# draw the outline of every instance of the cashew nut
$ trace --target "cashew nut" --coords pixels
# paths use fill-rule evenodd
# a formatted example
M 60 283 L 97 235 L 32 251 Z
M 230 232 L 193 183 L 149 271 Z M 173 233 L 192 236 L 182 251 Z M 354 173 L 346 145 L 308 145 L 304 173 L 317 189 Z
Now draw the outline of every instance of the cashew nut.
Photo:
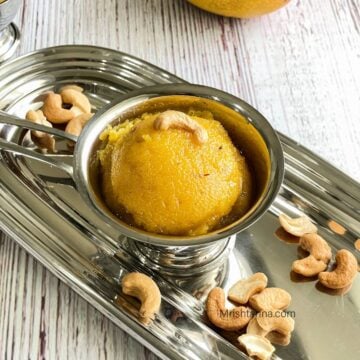
M 291 301 L 291 295 L 286 291 L 280 288 L 271 287 L 273 288 L 266 288 L 261 292 L 250 297 L 249 302 L 251 307 L 258 311 L 276 309 L 282 310 L 286 309 L 289 305 Z
M 245 327 L 249 322 L 252 317 L 252 311 L 250 308 L 242 306 L 236 307 L 228 311 L 225 307 L 225 295 L 223 289 L 217 287 L 212 289 L 208 295 L 206 303 L 206 309 L 207 315 L 210 321 L 216 326 L 222 329 L 230 331 L 236 331 L 241 329 Z
M 80 115 L 75 117 L 71 120 L 70 120 L 66 126 L 65 131 L 66 132 L 72 134 L 76 136 L 79 136 L 83 128 L 93 115 L 94 114 L 88 113 L 84 113 Z
M 60 89 L 60 93 L 64 90 L 70 89 L 80 92 L 81 94 L 84 90 L 83 88 L 77 85 L 73 84 L 69 84 L 67 85 L 66 85 L 61 88 Z
M 292 271 L 303 276 L 308 277 L 312 277 L 318 274 L 323 271 L 327 269 L 327 264 L 320 260 L 314 259 L 316 258 L 311 255 L 307 257 L 299 260 L 294 261 L 292 265 Z
M 65 87 L 61 92 L 60 94 L 62 98 L 63 103 L 70 104 L 77 109 L 79 109 L 84 113 L 90 113 L 91 111 L 91 105 L 88 99 L 83 93 L 79 91 L 69 87 Z M 70 110 L 73 111 L 72 107 Z
M 283 333 L 278 332 L 280 331 L 275 330 L 271 331 L 263 329 L 259 324 L 258 321 L 259 317 L 257 316 L 250 321 L 247 327 L 247 334 L 250 334 L 259 336 L 264 337 L 267 339 L 272 343 L 285 346 L 289 344 L 290 342 L 291 336 L 291 332 L 293 331 L 291 326 L 287 327 Z M 291 331 L 287 332 L 285 331 L 289 328 Z M 283 324 L 282 328 L 286 327 Z
M 265 311 L 262 311 L 258 313 L 256 317 L 258 325 L 264 330 L 265 330 L 267 334 L 273 331 L 275 331 L 286 336 L 294 330 L 294 321 L 291 317 L 284 315 L 283 317 L 282 314 L 286 314 L 277 310 L 269 310 Z M 277 311 L 280 314 L 276 314 Z
M 183 112 L 171 110 L 168 110 L 158 115 L 153 124 L 155 130 L 167 130 L 171 128 L 176 129 L 182 129 L 191 133 L 193 133 L 197 140 L 201 144 L 206 143 L 208 139 L 208 135 L 207 131 L 194 120 Z
M 262 337 L 257 335 L 244 334 L 237 338 L 239 343 L 245 348 L 249 356 L 256 356 L 257 359 L 262 360 L 269 360 L 274 352 L 275 350 L 270 341 Z
M 159 289 L 157 285 L 151 278 L 144 274 L 136 272 L 131 273 L 127 273 L 122 280 L 122 290 L 124 294 L 132 296 L 137 298 L 141 302 L 141 306 L 139 312 L 140 319 L 144 324 L 148 324 L 154 317 L 156 312 L 159 310 L 161 303 L 161 294 Z
M 356 259 L 354 255 L 349 251 L 344 249 L 338 251 L 335 258 L 336 262 L 336 267 L 333 271 L 329 272 L 321 272 L 319 275 L 319 280 L 321 284 L 329 288 L 334 289 L 340 289 L 350 285 L 353 281 L 357 274 L 357 270 L 358 264 Z
M 71 110 L 65 109 L 62 106 L 63 103 L 61 95 L 53 93 L 49 93 L 45 99 L 44 104 L 42 108 L 43 112 L 47 119 L 53 123 L 61 124 L 62 123 L 66 123 L 72 119 L 75 115 Z
M 327 242 L 319 235 L 315 233 L 304 234 L 300 239 L 299 244 L 301 248 L 309 252 L 309 256 L 299 260 L 295 261 L 292 266 L 292 270 L 297 273 L 302 275 L 310 277 L 318 274 L 326 269 L 332 255 L 331 249 Z
M 233 301 L 240 304 L 244 304 L 248 302 L 250 297 L 255 294 L 263 290 L 267 285 L 268 280 L 265 274 L 261 273 L 256 273 L 244 280 L 240 280 L 231 287 L 228 294 L 228 298 Z
M 281 334 L 275 331 L 272 331 L 266 335 L 266 339 L 267 339 L 273 344 L 281 345 L 282 346 L 288 346 L 291 340 L 291 333 L 287 334 L 288 335 Z
M 253 317 L 248 324 L 246 331 L 248 335 L 249 334 L 256 335 L 264 337 L 266 336 L 268 332 L 261 328 L 258 323 L 257 321 L 257 317 Z
M 288 216 L 285 214 L 280 214 L 279 216 L 279 220 L 282 227 L 289 233 L 296 236 L 302 236 L 306 234 L 307 233 L 313 233 L 317 232 L 317 227 L 312 223 L 308 217 L 304 215 L 300 217 L 296 218 L 292 218 Z
M 55 140 L 52 135 L 44 132 L 33 130 L 35 131 L 31 131 L 31 135 L 33 142 L 43 150 L 48 150 L 55 153 Z M 29 110 L 26 115 L 26 119 L 34 123 L 42 125 L 49 127 L 52 127 L 52 123 L 48 122 L 46 118 L 41 110 L 33 111 L 35 110 Z
M 331 259 L 332 253 L 331 249 L 327 242 L 319 235 L 315 233 L 304 234 L 300 239 L 299 244 L 301 248 L 309 252 L 315 259 L 323 261 L 324 263 L 328 263 Z

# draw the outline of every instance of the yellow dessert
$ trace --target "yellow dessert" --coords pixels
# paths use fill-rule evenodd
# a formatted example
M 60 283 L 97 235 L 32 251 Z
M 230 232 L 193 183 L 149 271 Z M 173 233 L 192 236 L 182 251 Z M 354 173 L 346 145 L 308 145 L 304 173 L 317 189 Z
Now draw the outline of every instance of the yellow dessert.
M 288 4 L 290 0 L 187 0 L 192 4 L 200 8 L 205 10 L 216 14 L 230 17 L 245 18 L 249 18 L 266 14 L 274 11 Z
M 209 112 L 189 111 L 188 114 L 172 110 L 159 113 L 146 113 L 141 116 L 105 130 L 100 137 L 105 146 L 99 152 L 102 180 L 101 184 L 104 200 L 111 211 L 126 222 L 153 233 L 172 235 L 196 235 L 205 234 L 215 228 L 223 225 L 244 214 L 251 206 L 252 182 L 251 175 L 245 159 L 233 144 L 228 134 L 221 124 Z

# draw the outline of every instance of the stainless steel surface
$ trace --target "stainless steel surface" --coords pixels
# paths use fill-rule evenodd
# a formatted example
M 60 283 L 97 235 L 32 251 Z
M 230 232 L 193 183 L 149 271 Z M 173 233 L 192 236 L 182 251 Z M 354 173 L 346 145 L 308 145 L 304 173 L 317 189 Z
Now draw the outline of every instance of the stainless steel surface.
M 101 219 L 110 225 L 120 233 L 137 240 L 162 246 L 193 246 L 205 244 L 227 238 L 238 232 L 242 231 L 255 222 L 265 213 L 275 198 L 280 188 L 283 179 L 284 167 L 283 155 L 280 142 L 275 132 L 265 118 L 247 103 L 229 94 L 209 87 L 186 84 L 173 84 L 156 86 L 138 90 L 122 96 L 98 112 L 87 124 L 80 136 L 76 145 L 74 157 L 74 177 L 78 190 L 90 208 L 94 208 Z M 143 112 L 153 111 L 154 107 L 159 111 L 167 110 L 173 95 L 180 96 L 187 99 L 187 106 L 201 106 L 203 110 L 211 110 L 211 106 L 221 106 L 222 111 L 224 106 L 232 115 L 234 119 L 231 127 L 243 122 L 257 130 L 265 143 L 270 157 L 270 174 L 263 191 L 257 196 L 251 209 L 243 216 L 232 223 L 222 228 L 213 230 L 207 234 L 199 236 L 171 236 L 154 234 L 138 229 L 123 222 L 110 211 L 104 202 L 100 193 L 98 182 L 97 155 L 100 145 L 99 136 L 109 124 L 115 124 L 135 115 L 138 108 Z M 252 156 L 260 158 L 261 153 L 259 151 Z M 255 178 L 259 177 L 255 173 Z
M 20 33 L 18 28 L 13 22 L 6 27 L 1 30 L 0 31 L 0 62 L 2 62 L 12 57 L 14 54 L 19 44 L 20 40 Z
M 296 312 L 296 328 L 291 344 L 287 347 L 277 347 L 277 356 L 286 359 L 356 359 L 360 357 L 360 349 L 357 335 L 360 331 L 360 281 L 358 276 L 350 292 L 341 296 L 332 296 L 316 285 L 315 281 L 299 282 L 290 276 L 291 262 L 297 258 L 297 245 L 281 242 L 274 234 L 278 226 L 277 215 L 283 211 L 291 215 L 306 213 L 319 224 L 320 233 L 324 235 L 334 249 L 347 248 L 360 260 L 359 252 L 355 251 L 354 242 L 360 235 L 360 185 L 315 155 L 281 134 L 280 137 L 285 155 L 285 180 L 279 195 L 265 216 L 225 246 L 226 259 L 221 267 L 207 276 L 193 277 L 191 286 L 188 279 L 179 279 L 156 270 L 156 249 L 140 247 L 137 251 L 145 253 L 150 251 L 150 256 L 145 256 L 145 264 L 152 257 L 155 266 L 144 266 L 141 257 L 133 250 L 134 243 L 123 237 L 90 213 L 75 189 L 70 177 L 62 171 L 23 157 L 2 152 L 0 190 L 0 226 L 59 277 L 122 328 L 163 358 L 182 359 L 237 359 L 246 358 L 234 345 L 234 336 L 227 340 L 224 333 L 217 334 L 203 316 L 203 301 L 208 290 L 218 282 L 227 289 L 235 281 L 253 272 L 263 271 L 268 275 L 270 286 L 279 286 L 289 291 L 294 299 L 289 310 Z M 72 46 L 43 50 L 0 66 L 0 108 L 22 118 L 30 106 L 38 106 L 43 92 L 59 87 L 65 83 L 77 83 L 84 86 L 94 105 L 99 108 L 120 94 L 142 86 L 182 81 L 174 76 L 130 56 L 106 49 Z M 156 320 L 148 329 L 135 320 L 133 306 L 120 294 L 120 280 L 124 273 L 135 269 L 153 275 L 157 280 L 163 295 L 163 304 Z M 5 125 L 0 132 L 1 137 L 31 147 L 18 129 Z M 331 219 L 348 229 L 343 236 L 333 233 L 327 225 Z M 71 158 L 65 151 L 51 157 L 71 164 Z
M 22 0 L 6 0 L 0 4 L 0 62 L 4 61 L 10 58 L 14 53 L 19 43 L 20 33 L 18 27 L 13 23 L 11 23 L 19 9 L 21 4 Z
M 6 0 L 0 3 L 0 31 L 7 27 L 11 22 L 14 18 L 20 7 L 22 0 Z

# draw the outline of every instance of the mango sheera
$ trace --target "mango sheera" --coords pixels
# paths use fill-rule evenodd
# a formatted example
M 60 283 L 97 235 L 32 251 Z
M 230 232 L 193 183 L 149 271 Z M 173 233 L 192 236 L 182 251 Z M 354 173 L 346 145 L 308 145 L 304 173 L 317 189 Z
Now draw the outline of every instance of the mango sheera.
M 248 210 L 251 204 L 252 182 L 251 175 L 245 159 L 234 145 L 221 123 L 215 120 L 209 112 L 190 111 L 186 114 L 175 111 L 167 111 L 163 113 L 145 113 L 139 118 L 128 120 L 114 127 L 109 127 L 101 134 L 100 139 L 104 145 L 98 154 L 100 162 L 102 194 L 107 205 L 112 212 L 121 219 L 132 225 L 153 233 L 161 234 L 191 236 L 205 234 L 213 229 L 221 227 L 241 216 Z M 177 115 L 184 119 L 185 123 L 176 123 Z

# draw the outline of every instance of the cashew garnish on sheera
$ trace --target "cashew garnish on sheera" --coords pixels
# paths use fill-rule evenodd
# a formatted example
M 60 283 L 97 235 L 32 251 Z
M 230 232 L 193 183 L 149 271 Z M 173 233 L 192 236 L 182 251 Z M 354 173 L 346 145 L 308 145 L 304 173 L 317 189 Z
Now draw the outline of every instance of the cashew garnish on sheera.
M 122 290 L 124 294 L 132 296 L 137 298 L 141 302 L 141 306 L 139 312 L 139 317 L 141 322 L 147 324 L 153 319 L 155 315 L 159 310 L 161 303 L 161 294 L 159 289 L 156 283 L 148 276 L 144 274 L 136 272 L 132 272 L 134 273 L 129 273 L 123 277 L 122 282 Z
M 252 317 L 252 309 L 247 307 L 243 306 L 236 307 L 228 310 L 225 307 L 225 297 L 224 290 L 218 287 L 216 287 L 210 291 L 206 303 L 206 312 L 209 319 L 214 325 L 222 329 L 230 331 L 236 331 L 241 329 L 245 327 L 249 322 Z
M 291 234 L 295 236 L 302 236 L 308 233 L 316 233 L 317 231 L 317 227 L 312 223 L 308 217 L 304 215 L 297 218 L 292 218 L 285 214 L 280 214 L 279 217 L 279 221 L 284 230 Z
M 228 293 L 228 298 L 233 301 L 239 304 L 246 304 L 251 296 L 265 289 L 267 285 L 268 280 L 265 274 L 261 273 L 255 273 L 248 278 L 243 280 L 241 280 L 234 284 L 230 289 Z
M 184 113 L 179 111 L 172 110 L 168 110 L 159 114 L 155 120 L 153 126 L 155 130 L 167 130 L 171 128 L 174 129 L 181 129 L 192 133 L 200 144 L 207 142 L 208 138 L 208 133 L 203 127 L 190 117 Z
M 299 244 L 301 248 L 309 252 L 309 256 L 299 260 L 294 261 L 292 266 L 292 270 L 297 273 L 302 275 L 310 277 L 318 274 L 326 269 L 332 255 L 331 249 L 327 242 L 319 235 L 315 233 L 304 234 L 300 239 Z
M 329 272 L 321 272 L 319 275 L 319 280 L 321 284 L 329 288 L 334 289 L 341 289 L 351 285 L 353 281 L 357 274 L 358 265 L 357 260 L 353 254 L 349 250 L 343 249 L 338 251 L 335 258 L 336 262 L 336 267 L 333 271 Z

